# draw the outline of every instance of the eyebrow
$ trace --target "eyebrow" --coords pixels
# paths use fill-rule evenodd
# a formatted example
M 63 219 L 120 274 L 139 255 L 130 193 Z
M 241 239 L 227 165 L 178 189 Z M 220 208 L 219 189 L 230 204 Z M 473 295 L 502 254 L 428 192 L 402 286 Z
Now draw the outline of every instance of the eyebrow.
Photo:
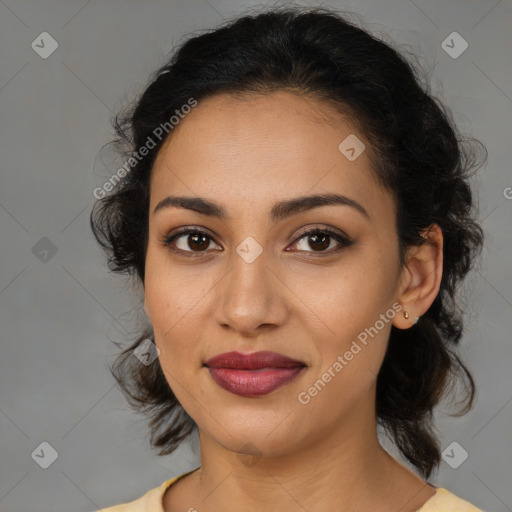
M 370 217 L 363 206 L 354 200 L 339 194 L 316 194 L 318 195 L 303 196 L 290 199 L 274 204 L 270 212 L 270 219 L 275 223 L 296 214 L 304 212 L 318 207 L 336 205 L 348 206 L 353 208 L 367 218 Z M 199 197 L 173 196 L 168 196 L 159 202 L 156 206 L 153 212 L 155 214 L 162 209 L 172 207 L 179 207 L 191 210 L 203 215 L 215 217 L 223 221 L 228 217 L 224 208 L 219 204 L 213 201 Z

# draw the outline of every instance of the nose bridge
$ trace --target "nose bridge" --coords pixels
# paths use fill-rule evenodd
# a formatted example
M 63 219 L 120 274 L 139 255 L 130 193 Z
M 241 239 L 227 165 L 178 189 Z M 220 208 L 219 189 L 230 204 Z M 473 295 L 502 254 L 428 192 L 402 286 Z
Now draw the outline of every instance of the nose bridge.
M 221 290 L 222 295 L 218 303 L 216 314 L 216 319 L 219 324 L 229 326 L 238 331 L 248 333 L 254 331 L 264 324 L 272 324 L 276 325 L 285 321 L 286 311 L 285 297 L 279 291 L 278 281 L 270 267 L 269 254 L 253 239 L 245 239 L 233 252 L 230 259 L 231 270 L 223 283 Z

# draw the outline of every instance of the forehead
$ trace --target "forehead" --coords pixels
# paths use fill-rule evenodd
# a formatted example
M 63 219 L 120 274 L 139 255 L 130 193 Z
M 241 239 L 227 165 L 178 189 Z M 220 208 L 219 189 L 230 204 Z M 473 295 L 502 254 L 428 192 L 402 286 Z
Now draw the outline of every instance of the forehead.
M 311 97 L 281 91 L 262 95 L 232 96 L 228 94 L 219 94 L 202 100 L 175 127 L 158 154 L 153 167 L 151 181 L 151 206 L 170 193 L 214 197 L 217 201 L 242 200 L 267 203 L 285 197 L 317 192 L 338 192 L 370 201 L 382 201 L 384 193 L 372 171 L 368 152 L 365 148 L 355 160 L 349 160 L 339 147 L 346 140 L 359 140 L 367 149 L 370 145 L 350 121 L 327 105 Z

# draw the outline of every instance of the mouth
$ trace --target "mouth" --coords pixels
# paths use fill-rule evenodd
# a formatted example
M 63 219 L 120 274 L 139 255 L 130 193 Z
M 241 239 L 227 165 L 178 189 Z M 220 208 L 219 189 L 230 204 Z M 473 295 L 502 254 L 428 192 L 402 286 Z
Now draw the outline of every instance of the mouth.
M 273 352 L 263 351 L 250 354 L 243 354 L 236 352 L 224 353 L 206 361 L 204 365 L 208 370 L 214 382 L 222 388 L 236 395 L 247 397 L 258 397 L 269 393 L 283 386 L 298 376 L 308 366 L 303 362 Z

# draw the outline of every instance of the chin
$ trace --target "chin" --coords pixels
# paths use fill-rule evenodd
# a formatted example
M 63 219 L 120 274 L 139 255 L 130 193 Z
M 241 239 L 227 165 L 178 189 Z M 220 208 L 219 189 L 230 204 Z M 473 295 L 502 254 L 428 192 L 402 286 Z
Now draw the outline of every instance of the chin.
M 229 424 L 229 428 L 225 430 L 217 425 L 214 428 L 213 437 L 211 430 L 209 435 L 219 444 L 227 450 L 243 455 L 258 457 L 265 456 L 274 456 L 283 455 L 295 451 L 301 443 L 296 429 L 293 430 L 295 437 L 290 437 L 291 429 L 283 426 L 283 420 L 262 424 L 261 421 L 248 422 L 246 417 L 244 423 L 239 425 Z

